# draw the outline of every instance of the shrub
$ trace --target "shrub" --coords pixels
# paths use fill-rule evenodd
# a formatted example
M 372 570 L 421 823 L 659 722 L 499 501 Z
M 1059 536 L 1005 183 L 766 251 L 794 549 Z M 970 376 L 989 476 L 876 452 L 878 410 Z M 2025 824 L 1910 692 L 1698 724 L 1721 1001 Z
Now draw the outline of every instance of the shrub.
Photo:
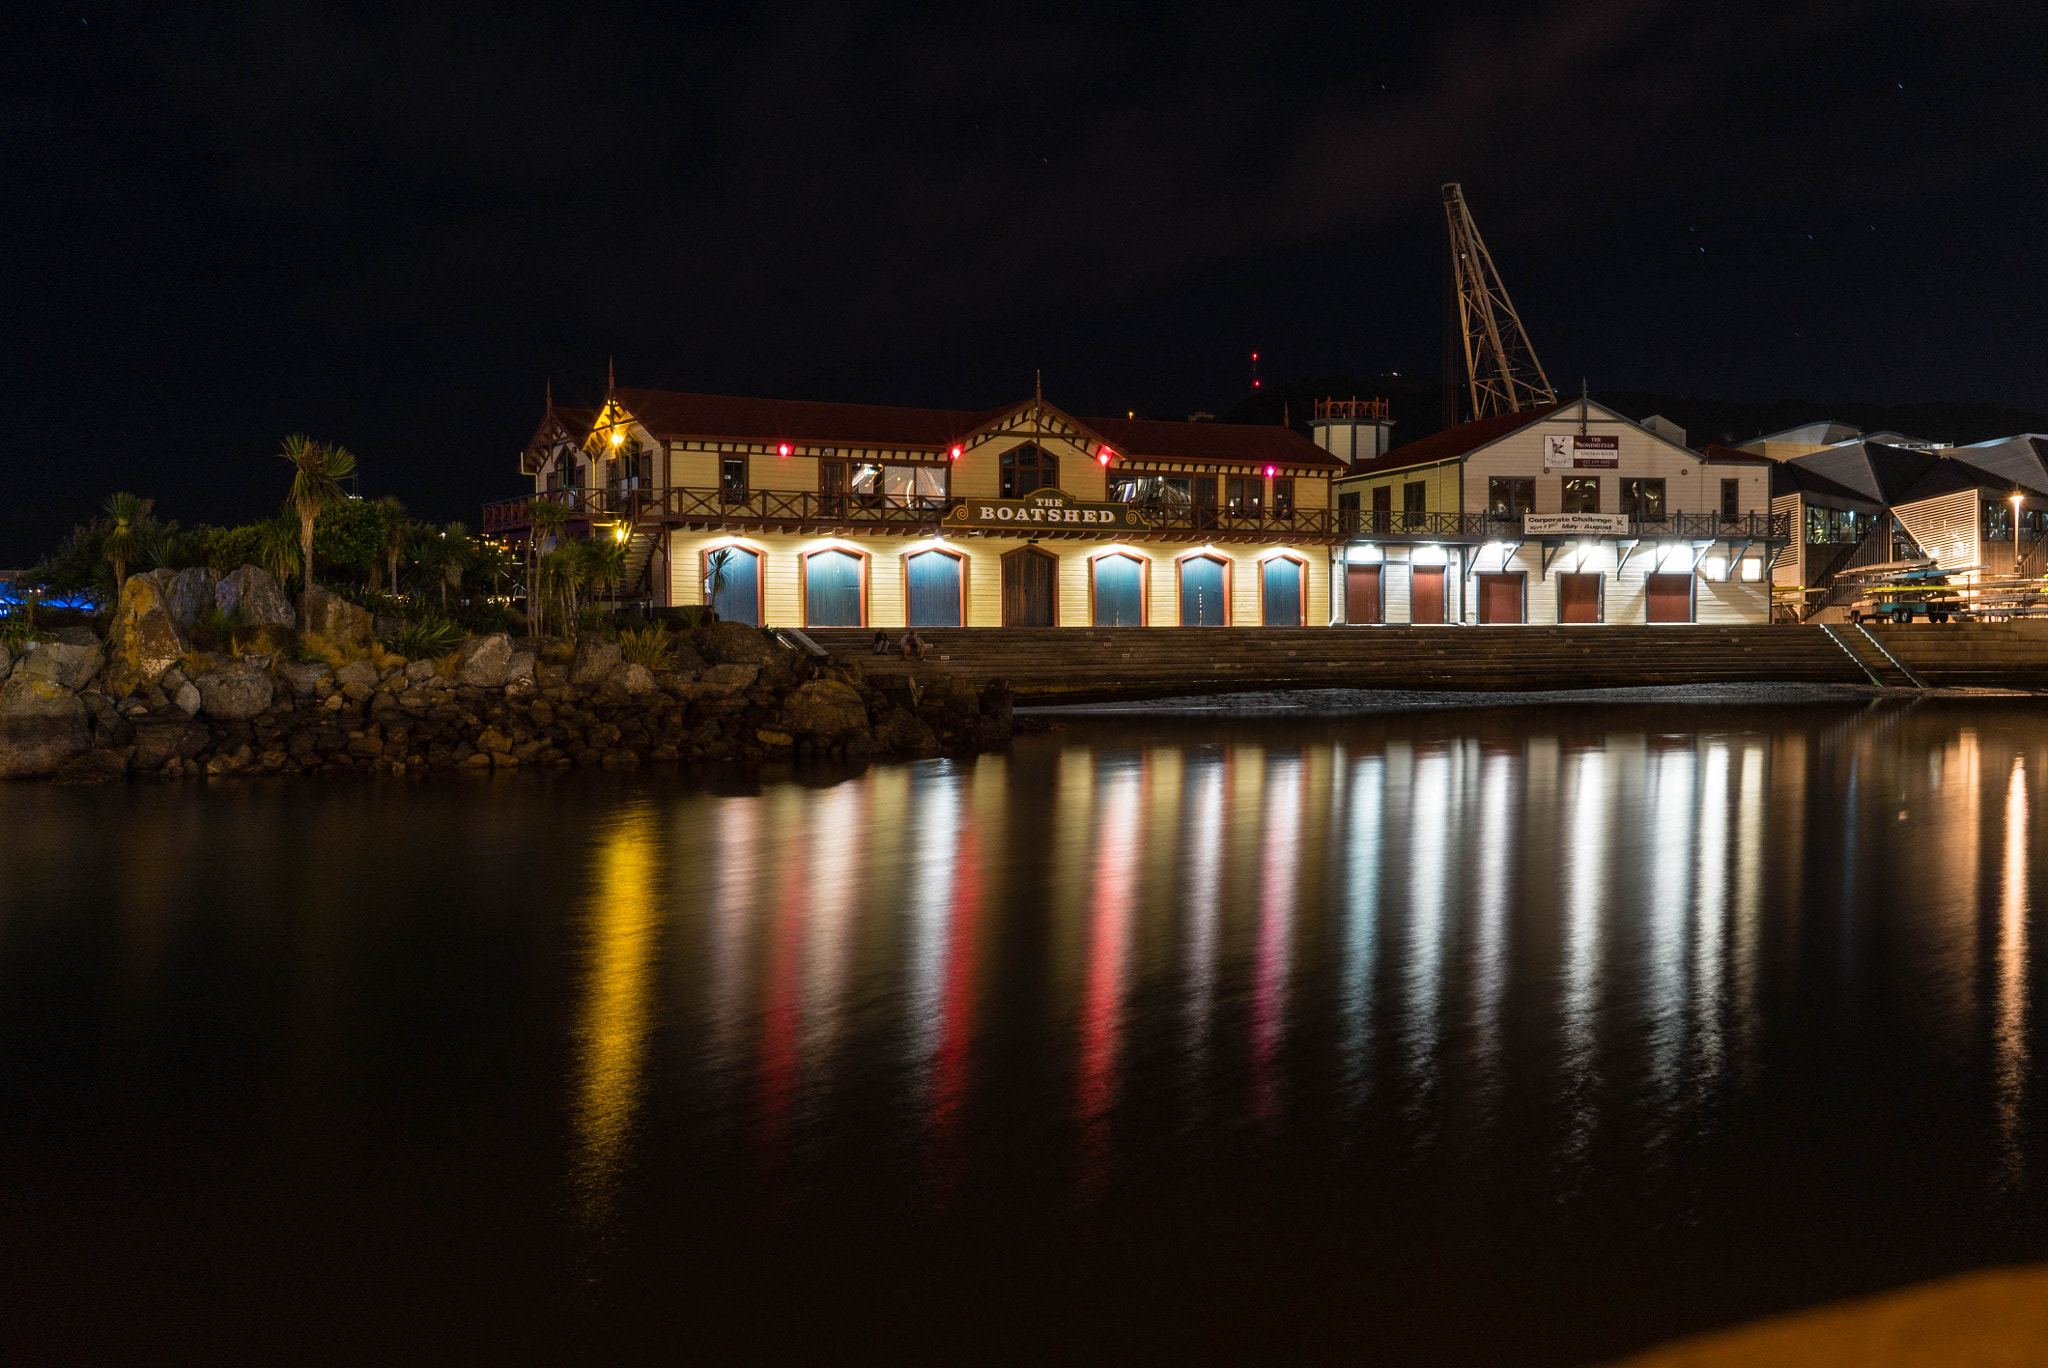
M 644 629 L 628 629 L 620 632 L 619 639 L 623 660 L 627 663 L 641 665 L 652 671 L 669 671 L 675 669 L 675 655 L 666 626 L 658 622 Z
M 440 615 L 429 613 L 388 636 L 384 641 L 390 650 L 409 659 L 435 659 L 452 653 L 466 636 L 462 626 Z
M 194 622 L 190 636 L 192 644 L 196 649 L 207 651 L 231 651 L 234 647 L 236 638 L 243 628 L 243 617 L 239 608 L 225 613 L 215 605 L 202 610 Z
M 693 633 L 699 628 L 716 619 L 708 605 L 695 604 L 678 607 L 675 611 L 685 634 Z

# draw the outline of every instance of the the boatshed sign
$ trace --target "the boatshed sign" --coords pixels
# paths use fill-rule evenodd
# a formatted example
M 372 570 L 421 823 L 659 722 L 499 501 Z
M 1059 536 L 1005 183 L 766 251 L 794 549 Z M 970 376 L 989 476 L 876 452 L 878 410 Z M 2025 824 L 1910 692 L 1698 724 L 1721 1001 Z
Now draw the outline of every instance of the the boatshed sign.
M 964 498 L 945 515 L 945 524 L 954 527 L 1048 530 L 1055 526 L 1062 530 L 1094 530 L 1107 531 L 1139 529 L 1146 525 L 1138 510 L 1128 505 L 1084 503 L 1057 489 L 1045 489 L 1019 499 Z
M 1591 435 L 1549 434 L 1544 437 L 1544 470 L 1581 468 L 1618 469 L 1619 435 Z
M 1560 536 L 1623 536 L 1629 532 L 1629 517 L 1624 514 L 1575 513 L 1540 514 L 1528 513 L 1523 515 L 1523 531 L 1525 536 L 1549 537 Z

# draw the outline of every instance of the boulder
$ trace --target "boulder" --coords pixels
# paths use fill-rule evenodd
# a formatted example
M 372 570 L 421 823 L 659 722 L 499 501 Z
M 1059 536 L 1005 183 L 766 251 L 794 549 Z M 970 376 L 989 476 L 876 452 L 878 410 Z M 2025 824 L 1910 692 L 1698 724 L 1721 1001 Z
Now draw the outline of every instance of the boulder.
M 868 720 L 864 704 L 858 692 L 841 680 L 820 678 L 803 683 L 785 699 L 782 712 L 782 729 L 795 734 L 819 738 L 836 739 L 866 726 Z
M 461 684 L 485 688 L 498 688 L 505 684 L 510 661 L 513 653 L 510 637 L 502 632 L 465 639 L 456 652 L 455 669 L 456 678 Z
M 35 644 L 14 674 L 45 679 L 67 690 L 78 690 L 97 675 L 105 661 L 105 654 L 97 644 L 83 645 L 57 641 L 44 641 Z
M 216 606 L 215 591 L 220 576 L 209 567 L 195 566 L 177 572 L 170 583 L 166 606 L 177 626 L 188 635 L 199 616 Z
M 367 645 L 373 636 L 373 617 L 370 612 L 315 584 L 308 589 L 305 598 L 306 610 L 302 630 L 307 636 L 316 636 L 329 645 Z
M 206 672 L 195 681 L 204 711 L 212 718 L 231 720 L 251 718 L 265 711 L 271 704 L 274 692 L 271 676 L 267 670 L 245 662 Z
M 203 723 L 179 717 L 152 716 L 135 724 L 135 742 L 134 767 L 139 772 L 155 771 L 172 759 L 185 760 L 195 758 L 212 743 L 211 730 Z
M 136 575 L 124 584 L 108 637 L 110 659 L 105 684 L 106 691 L 117 698 L 148 691 L 188 649 L 188 639 L 175 621 L 156 575 Z
M 1008 680 L 997 678 L 984 687 L 979 697 L 979 710 L 983 720 L 996 723 L 1007 733 L 1013 723 L 1014 698 Z
M 435 661 L 422 659 L 409 662 L 404 671 L 407 681 L 414 684 L 420 684 L 433 678 L 436 673 Z
M 0 688 L 0 778 L 48 776 L 65 761 L 88 748 L 90 741 L 85 702 L 68 688 L 47 677 L 16 671 Z
M 505 680 L 506 684 L 525 683 L 529 684 L 535 682 L 536 657 L 532 652 L 515 650 L 510 657 L 507 666 Z
M 54 640 L 67 645 L 97 647 L 101 645 L 101 640 L 97 633 L 87 627 L 74 625 L 58 628 L 54 634 Z
M 722 664 L 713 666 L 703 672 L 698 681 L 698 688 L 704 696 L 715 697 L 729 696 L 753 685 L 759 673 L 759 667 L 754 665 Z
M 320 681 L 332 674 L 331 667 L 324 662 L 311 661 L 307 662 L 288 662 L 278 667 L 278 675 L 298 698 L 314 697 Z
M 733 622 L 716 622 L 700 627 L 693 635 L 689 643 L 699 655 L 713 664 L 750 664 L 758 667 L 763 684 L 774 686 L 788 683 L 796 677 L 797 654 L 756 628 Z
M 335 671 L 334 677 L 337 684 L 345 688 L 352 685 L 368 690 L 374 690 L 381 681 L 381 672 L 369 660 L 357 660 L 346 663 Z
M 616 688 L 631 696 L 645 695 L 658 689 L 653 674 L 644 665 L 629 663 L 617 666 L 607 677 L 607 687 Z
M 288 600 L 274 578 L 266 571 L 254 565 L 244 565 L 219 580 L 214 589 L 214 603 L 224 613 L 239 612 L 245 628 L 267 627 L 290 628 L 296 624 L 296 617 Z
M 126 777 L 134 750 L 133 746 L 92 748 L 73 756 L 58 766 L 51 777 L 55 786 L 88 786 L 117 781 Z
M 189 717 L 196 716 L 202 704 L 202 696 L 200 690 L 190 681 L 182 682 L 170 698 L 171 703 Z
M 575 658 L 570 667 L 569 682 L 580 688 L 592 689 L 601 685 L 615 667 L 622 663 L 622 653 L 618 643 L 587 633 L 578 639 Z
M 928 725 L 912 711 L 898 707 L 889 710 L 875 728 L 876 739 L 889 750 L 902 753 L 921 754 L 934 754 L 940 749 L 937 738 Z

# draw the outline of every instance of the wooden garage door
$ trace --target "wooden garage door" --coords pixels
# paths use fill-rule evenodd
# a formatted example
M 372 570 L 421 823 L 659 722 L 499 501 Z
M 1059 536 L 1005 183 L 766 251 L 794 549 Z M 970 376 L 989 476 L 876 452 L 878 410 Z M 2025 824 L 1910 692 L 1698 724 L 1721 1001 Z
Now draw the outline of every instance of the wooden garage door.
M 1348 565 L 1346 571 L 1346 622 L 1354 624 L 1379 624 L 1383 621 L 1382 578 L 1382 567 L 1377 565 Z
M 1524 588 L 1525 576 L 1521 573 L 1483 573 L 1479 575 L 1479 621 L 1483 624 L 1509 624 L 1523 622 Z
M 1647 576 L 1647 620 L 1651 623 L 1689 623 L 1693 621 L 1693 576 L 1689 574 L 1652 574 Z
M 906 562 L 907 616 L 908 626 L 961 627 L 961 561 L 945 551 L 928 550 L 911 555 Z
M 1143 569 L 1137 558 L 1119 553 L 1099 556 L 1093 563 L 1094 585 L 1094 618 L 1095 626 L 1144 626 Z
M 1180 624 L 1184 626 L 1223 626 L 1226 622 L 1225 567 L 1222 561 L 1206 555 L 1190 556 L 1180 563 Z
M 1414 567 L 1411 573 L 1411 598 L 1410 621 L 1414 623 L 1443 623 L 1446 619 L 1446 572 L 1444 566 L 1428 567 Z
M 1054 626 L 1055 562 L 1052 556 L 1032 549 L 1026 549 L 1007 556 L 1002 562 L 1003 598 L 1003 621 L 1005 626 Z
M 1297 562 L 1281 557 L 1274 557 L 1261 566 L 1262 605 L 1262 624 L 1271 627 L 1297 627 L 1303 624 L 1301 567 Z
M 1584 573 L 1561 573 L 1556 577 L 1557 591 L 1557 620 L 1561 623 L 1597 623 L 1601 621 L 1601 575 Z

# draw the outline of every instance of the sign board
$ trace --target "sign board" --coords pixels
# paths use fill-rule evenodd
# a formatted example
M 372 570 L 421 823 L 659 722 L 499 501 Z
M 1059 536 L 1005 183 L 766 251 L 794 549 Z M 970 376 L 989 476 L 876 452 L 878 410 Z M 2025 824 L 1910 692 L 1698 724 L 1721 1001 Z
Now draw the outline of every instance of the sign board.
M 1553 434 L 1544 436 L 1544 471 L 1579 468 L 1612 469 L 1618 467 L 1619 435 L 1587 435 Z
M 1033 532 L 1057 526 L 1063 530 L 1112 532 L 1140 530 L 1148 526 L 1139 510 L 1128 504 L 1081 503 L 1059 489 L 1044 489 L 1018 499 L 960 498 L 943 520 L 947 527 L 1003 529 L 1027 529 Z
M 1543 537 L 1572 536 L 1626 536 L 1629 530 L 1629 518 L 1623 514 L 1572 513 L 1538 514 L 1523 514 L 1523 531 L 1525 536 Z

